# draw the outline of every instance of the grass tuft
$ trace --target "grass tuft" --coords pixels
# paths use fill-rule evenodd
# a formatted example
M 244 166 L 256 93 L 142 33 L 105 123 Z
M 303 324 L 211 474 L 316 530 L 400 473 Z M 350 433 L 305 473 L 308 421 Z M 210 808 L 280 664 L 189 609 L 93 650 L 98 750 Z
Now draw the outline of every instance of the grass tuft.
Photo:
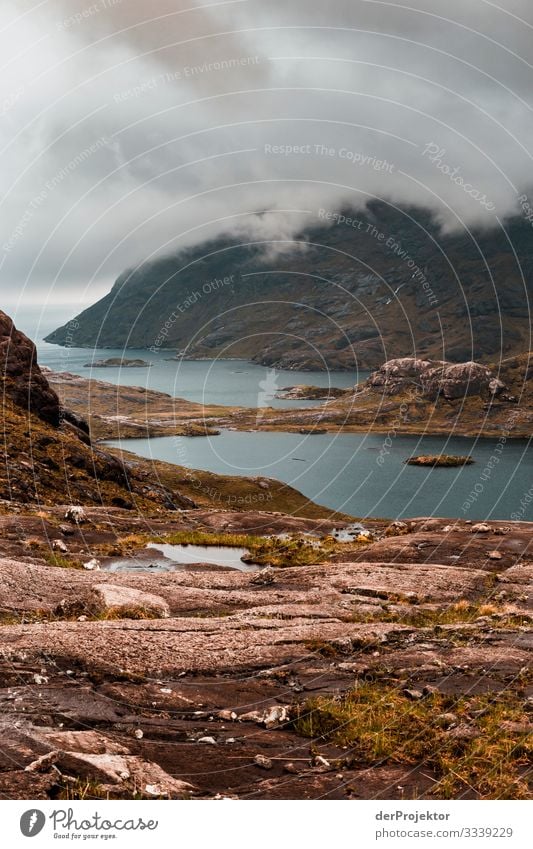
M 464 795 L 487 799 L 524 799 L 533 797 L 530 785 L 533 750 L 533 740 L 516 728 L 528 722 L 519 695 L 507 692 L 496 696 L 447 696 L 436 693 L 418 701 L 411 701 L 400 691 L 388 685 L 364 682 L 353 691 L 339 698 L 320 697 L 309 701 L 299 707 L 294 727 L 302 736 L 331 741 L 350 748 L 350 766 L 365 767 L 386 763 L 409 765 L 423 765 L 435 775 L 436 781 L 432 794 L 435 798 L 452 799 Z M 455 714 L 457 727 L 466 733 L 457 734 L 438 720 L 444 714 Z

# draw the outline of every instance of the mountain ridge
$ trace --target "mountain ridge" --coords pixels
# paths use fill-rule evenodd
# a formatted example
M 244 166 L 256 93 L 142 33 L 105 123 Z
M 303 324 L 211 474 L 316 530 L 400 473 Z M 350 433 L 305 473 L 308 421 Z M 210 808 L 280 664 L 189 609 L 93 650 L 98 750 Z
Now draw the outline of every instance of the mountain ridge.
M 443 233 L 425 209 L 397 210 L 381 202 L 369 204 L 365 213 L 317 211 L 317 220 L 276 253 L 265 249 L 265 243 L 243 243 L 224 237 L 121 273 L 109 294 L 47 337 L 48 342 L 75 347 L 145 348 L 174 351 L 188 357 L 241 357 L 279 368 L 328 369 L 374 368 L 395 357 L 412 356 L 458 362 L 471 360 L 490 361 L 531 350 L 529 301 L 533 292 L 533 234 L 529 223 L 517 218 L 508 220 L 505 231 Z

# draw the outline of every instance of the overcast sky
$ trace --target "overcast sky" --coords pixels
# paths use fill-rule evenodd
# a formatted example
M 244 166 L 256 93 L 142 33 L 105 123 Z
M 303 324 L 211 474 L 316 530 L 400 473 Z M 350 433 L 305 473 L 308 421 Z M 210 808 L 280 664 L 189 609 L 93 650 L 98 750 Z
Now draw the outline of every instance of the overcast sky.
M 316 222 L 319 209 L 335 210 L 345 202 L 361 207 L 374 196 L 397 204 L 413 202 L 434 208 L 444 227 L 493 226 L 518 208 L 518 197 L 533 184 L 533 5 L 530 0 L 406 0 L 406 4 L 376 0 L 241 0 L 204 4 L 189 0 L 1 0 L 0 20 L 1 268 L 2 301 L 8 305 L 22 293 L 25 301 L 92 302 L 104 293 L 124 268 L 225 231 L 244 236 L 290 237 L 303 222 Z

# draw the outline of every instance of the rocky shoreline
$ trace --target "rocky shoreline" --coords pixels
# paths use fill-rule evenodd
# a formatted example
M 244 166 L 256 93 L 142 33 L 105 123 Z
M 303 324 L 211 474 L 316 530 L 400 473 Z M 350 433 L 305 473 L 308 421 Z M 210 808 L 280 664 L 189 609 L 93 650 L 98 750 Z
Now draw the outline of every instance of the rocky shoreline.
M 213 435 L 221 429 L 298 432 L 311 434 L 328 432 L 387 433 L 393 430 L 395 434 L 474 436 L 483 438 L 528 439 L 533 432 L 533 376 L 529 353 L 503 362 L 493 369 L 478 363 L 454 364 L 408 358 L 388 361 L 365 381 L 351 389 L 293 386 L 281 391 L 279 396 L 288 399 L 324 401 L 317 407 L 281 410 L 266 408 L 257 417 L 257 410 L 234 407 L 204 406 L 140 387 L 126 387 L 80 377 L 68 373 L 46 374 L 62 403 L 88 420 L 94 439 L 139 438 L 170 435 Z
M 166 429 L 215 426 L 221 410 L 200 411 L 169 396 L 67 376 L 49 376 L 37 367 L 34 345 L 0 312 L 0 363 L 4 376 L 4 454 L 0 475 L 0 722 L 4 742 L 0 754 L 0 793 L 4 799 L 221 799 L 384 799 L 532 798 L 531 731 L 533 727 L 531 523 L 450 521 L 420 518 L 404 522 L 366 521 L 365 527 L 311 502 L 292 488 L 266 478 L 223 477 L 125 455 L 122 461 L 94 444 L 115 415 L 129 434 L 153 427 L 154 401 Z M 204 562 L 167 570 L 105 571 L 106 559 L 116 557 L 134 566 L 150 545 L 197 544 L 248 548 L 260 569 L 249 573 Z M 247 411 L 230 410 L 223 421 L 246 421 Z

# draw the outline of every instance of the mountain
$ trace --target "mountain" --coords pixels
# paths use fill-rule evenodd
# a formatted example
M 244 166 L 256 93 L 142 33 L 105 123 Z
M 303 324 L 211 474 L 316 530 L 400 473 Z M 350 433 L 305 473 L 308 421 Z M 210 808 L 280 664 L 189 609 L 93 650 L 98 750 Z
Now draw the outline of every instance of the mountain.
M 0 463 L 0 499 L 7 502 L 54 504 L 112 505 L 131 509 L 135 504 L 142 508 L 190 506 L 190 501 L 158 484 L 153 485 L 148 475 L 127 465 L 112 455 L 91 445 L 87 424 L 79 416 L 62 407 L 58 396 L 39 367 L 33 342 L 17 330 L 8 316 L 0 310 L 0 373 L 2 381 L 2 459 Z
M 529 300 L 532 294 L 533 264 L 533 231 L 529 223 L 517 218 L 507 221 L 505 230 L 443 233 L 429 213 L 421 209 L 397 209 L 380 202 L 370 203 L 363 215 L 347 209 L 337 214 L 319 210 L 313 223 L 274 253 L 271 244 L 244 242 L 224 237 L 123 272 L 108 295 L 47 337 L 47 341 L 71 347 L 155 348 L 181 352 L 190 357 L 241 357 L 283 368 L 374 368 L 393 357 L 412 356 L 458 362 L 474 359 L 488 361 L 530 350 Z

